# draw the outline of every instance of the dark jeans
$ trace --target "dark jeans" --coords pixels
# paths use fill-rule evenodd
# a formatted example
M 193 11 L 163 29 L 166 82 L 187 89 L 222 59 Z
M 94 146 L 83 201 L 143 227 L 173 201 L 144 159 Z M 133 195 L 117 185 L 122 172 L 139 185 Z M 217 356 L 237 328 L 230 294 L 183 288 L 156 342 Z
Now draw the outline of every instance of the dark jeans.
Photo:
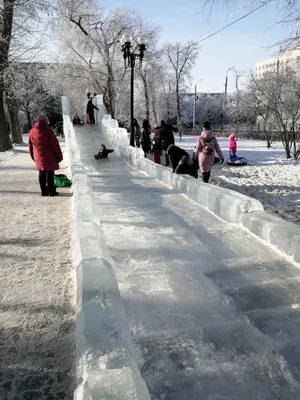
M 39 182 L 42 194 L 44 195 L 51 194 L 55 193 L 54 178 L 54 171 L 45 171 L 39 170 Z
M 168 166 L 169 166 L 170 162 L 169 160 L 169 156 L 165 150 L 165 165 Z
M 209 183 L 210 175 L 210 171 L 202 173 L 203 182 L 208 183 Z
M 95 118 L 94 113 L 95 112 L 89 114 L 89 123 L 91 124 L 95 124 Z

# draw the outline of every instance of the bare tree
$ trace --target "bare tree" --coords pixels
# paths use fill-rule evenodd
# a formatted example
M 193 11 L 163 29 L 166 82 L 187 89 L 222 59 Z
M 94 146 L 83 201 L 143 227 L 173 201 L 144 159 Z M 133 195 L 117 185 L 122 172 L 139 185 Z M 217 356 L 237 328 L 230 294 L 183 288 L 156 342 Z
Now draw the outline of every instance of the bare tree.
M 36 48 L 36 44 L 42 42 L 38 35 L 43 31 L 38 28 L 42 20 L 40 17 L 45 10 L 49 12 L 50 6 L 48 0 L 1 0 L 0 13 L 0 151 L 6 151 L 12 147 L 11 140 L 9 134 L 9 129 L 5 113 L 4 95 L 8 86 L 6 81 L 7 71 L 12 60 L 16 61 L 21 59 L 27 53 Z M 16 126 L 15 107 L 11 102 L 8 105 L 8 114 L 12 132 L 15 132 Z M 14 136 L 13 140 L 17 140 Z
M 9 135 L 9 131 L 6 119 L 4 105 L 4 95 L 5 91 L 4 82 L 4 74 L 8 64 L 9 51 L 12 37 L 13 20 L 14 16 L 15 5 L 16 1 L 12 0 L 3 0 L 2 8 L 0 12 L 0 151 L 5 151 L 13 147 L 12 146 L 11 140 Z
M 294 158 L 296 155 L 296 132 L 300 122 L 300 81 L 295 72 L 291 68 L 287 68 L 276 73 L 266 73 L 260 80 L 253 77 L 251 81 L 252 91 L 257 100 L 256 103 L 261 110 L 259 115 L 263 116 L 273 130 L 279 133 L 284 147 L 287 158 L 291 158 L 291 153 L 292 147 Z
M 143 19 L 136 11 L 119 8 L 106 12 L 100 7 L 99 3 L 88 0 L 68 0 L 63 2 L 63 6 L 61 12 L 63 17 L 59 32 L 60 38 L 63 38 L 63 47 L 72 51 L 67 54 L 69 62 L 71 53 L 75 56 L 76 63 L 80 63 L 85 68 L 86 72 L 90 75 L 92 90 L 102 93 L 104 104 L 108 113 L 115 117 L 116 115 L 116 99 L 126 73 L 123 58 L 121 51 L 121 38 L 124 32 L 130 28 L 133 32 L 134 39 L 141 33 L 146 33 L 149 38 L 149 32 L 140 32 L 144 24 Z M 153 26 L 151 31 L 155 32 Z
M 296 0 L 248 0 L 248 4 L 250 11 L 255 8 L 273 3 L 276 3 L 278 11 L 278 16 L 277 23 L 291 23 L 296 24 L 300 19 L 300 13 L 299 2 Z M 235 7 L 239 4 L 243 4 L 246 2 L 239 0 L 205 0 L 200 10 L 201 11 L 208 9 L 210 14 L 217 5 L 225 6 L 226 8 Z M 291 43 L 295 41 L 295 38 L 290 38 L 286 41 Z
M 242 102 L 242 106 L 249 120 L 254 122 L 258 124 L 261 128 L 267 143 L 267 148 L 271 147 L 273 139 L 273 130 L 271 122 L 271 106 L 270 102 L 267 98 L 262 101 L 260 93 L 257 88 L 256 78 L 252 76 L 246 90 L 243 94 L 241 102 Z
M 199 49 L 198 45 L 192 42 L 187 42 L 185 45 L 178 42 L 174 44 L 170 43 L 165 44 L 164 49 L 164 53 L 170 65 L 174 75 L 176 95 L 177 109 L 177 124 L 180 124 L 181 119 L 180 96 L 180 92 L 183 90 L 186 83 L 190 78 L 191 71 L 195 63 L 198 53 Z

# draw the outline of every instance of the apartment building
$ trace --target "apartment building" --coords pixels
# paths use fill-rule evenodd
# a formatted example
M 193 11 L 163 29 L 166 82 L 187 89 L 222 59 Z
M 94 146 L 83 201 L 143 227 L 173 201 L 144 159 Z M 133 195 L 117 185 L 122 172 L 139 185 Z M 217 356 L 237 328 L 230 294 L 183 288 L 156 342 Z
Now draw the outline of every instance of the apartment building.
M 255 68 L 256 77 L 261 78 L 267 72 L 277 72 L 279 69 L 289 67 L 295 70 L 297 74 L 300 78 L 300 47 L 297 48 L 281 51 L 278 56 L 270 58 L 266 60 L 256 63 Z

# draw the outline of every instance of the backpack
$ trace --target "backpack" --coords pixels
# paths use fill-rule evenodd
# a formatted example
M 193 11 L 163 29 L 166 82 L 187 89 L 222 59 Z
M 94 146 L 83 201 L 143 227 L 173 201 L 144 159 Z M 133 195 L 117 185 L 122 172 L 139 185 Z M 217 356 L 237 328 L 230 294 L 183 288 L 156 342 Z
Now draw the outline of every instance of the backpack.
M 202 145 L 203 149 L 203 153 L 209 155 L 210 155 L 214 154 L 215 148 L 215 144 L 214 137 L 208 140 L 202 137 L 200 138 Z
M 68 179 L 66 175 L 62 174 L 57 174 L 59 175 L 54 175 L 54 182 L 56 187 L 70 187 L 72 185 L 72 181 L 69 179 Z

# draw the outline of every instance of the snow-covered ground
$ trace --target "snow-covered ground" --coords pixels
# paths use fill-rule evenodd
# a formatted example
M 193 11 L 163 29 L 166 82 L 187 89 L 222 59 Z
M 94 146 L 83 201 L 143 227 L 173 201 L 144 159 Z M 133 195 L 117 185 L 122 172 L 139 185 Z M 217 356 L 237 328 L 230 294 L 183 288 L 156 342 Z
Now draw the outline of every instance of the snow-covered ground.
M 0 153 L 0 237 L 0 296 L 1 300 L 0 315 L 1 370 L 0 383 L 0 399 L 72 399 L 75 386 L 75 299 L 76 291 L 74 282 L 72 228 L 72 194 L 70 189 L 59 189 L 60 197 L 41 197 L 37 173 L 34 163 L 29 156 L 26 143 L 6 153 Z M 61 162 L 62 173 L 69 175 L 68 161 Z
M 21 144 L 14 144 L 12 149 L 5 152 L 0 152 L 0 168 L 1 166 L 1 162 L 6 161 L 7 161 L 12 157 L 18 154 L 28 152 L 28 134 L 23 134 L 23 143 Z M 65 150 L 65 139 L 63 138 L 58 137 L 62 151 L 64 152 Z
M 273 143 L 273 147 L 268 150 L 265 142 L 259 141 L 239 139 L 237 143 L 237 155 L 248 158 L 248 165 L 240 167 L 228 166 L 226 162 L 222 165 L 217 165 L 213 167 L 211 183 L 235 190 L 252 197 L 256 198 L 261 201 L 267 211 L 295 223 L 300 223 L 300 162 L 292 159 L 287 161 L 284 157 L 284 150 L 282 144 L 278 142 Z M 194 136 L 187 136 L 182 138 L 181 142 L 176 137 L 176 144 L 191 153 L 198 138 Z M 228 157 L 228 139 L 220 138 L 219 141 L 220 145 L 226 161 Z
M 0 152 L 0 163 L 8 160 L 13 156 L 17 155 L 19 153 L 25 152 L 27 148 L 28 139 L 28 135 L 23 135 L 23 137 L 24 143 L 16 145 L 12 145 L 14 146 L 14 148 L 5 152 Z

